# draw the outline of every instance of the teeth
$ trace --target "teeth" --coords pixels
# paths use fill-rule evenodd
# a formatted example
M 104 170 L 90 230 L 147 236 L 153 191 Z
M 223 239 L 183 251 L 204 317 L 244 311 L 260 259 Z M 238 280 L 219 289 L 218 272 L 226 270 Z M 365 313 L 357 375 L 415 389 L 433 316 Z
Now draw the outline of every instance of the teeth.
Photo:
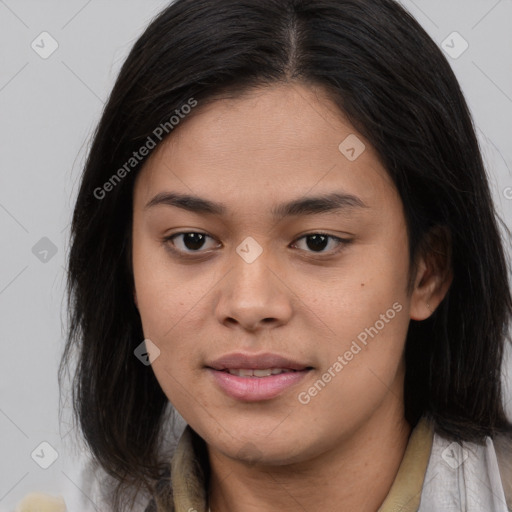
M 268 369 L 227 369 L 228 373 L 241 377 L 267 377 L 273 375 L 277 375 L 283 373 L 287 373 L 295 370 L 284 369 L 278 368 L 270 368 Z

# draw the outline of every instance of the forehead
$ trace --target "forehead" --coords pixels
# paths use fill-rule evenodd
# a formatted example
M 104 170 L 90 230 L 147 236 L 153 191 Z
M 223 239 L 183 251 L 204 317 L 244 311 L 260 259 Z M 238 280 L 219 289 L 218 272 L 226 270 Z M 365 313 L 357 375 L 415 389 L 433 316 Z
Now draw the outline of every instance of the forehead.
M 279 202 L 312 193 L 316 195 L 342 191 L 359 197 L 366 203 L 378 203 L 397 195 L 393 184 L 371 145 L 356 131 L 322 89 L 296 84 L 261 88 L 235 98 L 218 99 L 204 106 L 199 105 L 191 116 L 180 123 L 171 134 L 152 154 L 137 177 L 135 196 L 149 200 L 150 196 L 166 190 L 176 190 L 180 192 L 228 203 L 232 200 L 247 206 L 251 205 L 250 199 L 257 195 L 261 202 Z

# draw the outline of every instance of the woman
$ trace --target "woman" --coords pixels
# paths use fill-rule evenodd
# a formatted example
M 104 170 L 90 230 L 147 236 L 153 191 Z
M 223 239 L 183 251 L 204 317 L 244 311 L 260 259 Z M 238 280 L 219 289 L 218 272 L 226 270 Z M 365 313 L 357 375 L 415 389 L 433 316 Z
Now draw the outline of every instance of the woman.
M 69 270 L 70 332 L 62 362 L 64 370 L 75 352 L 79 359 L 72 390 L 77 420 L 95 459 L 118 483 L 112 509 L 121 509 L 129 492 L 145 491 L 152 496 L 146 510 L 162 512 L 277 510 L 393 511 L 510 510 L 512 506 L 511 425 L 504 412 L 499 374 L 512 303 L 498 223 L 468 108 L 447 60 L 418 23 L 393 0 L 176 0 L 157 17 L 138 40 L 124 64 L 98 126 L 83 175 L 73 217 Z M 173 455 L 164 449 L 169 414 L 175 408 L 188 424 Z

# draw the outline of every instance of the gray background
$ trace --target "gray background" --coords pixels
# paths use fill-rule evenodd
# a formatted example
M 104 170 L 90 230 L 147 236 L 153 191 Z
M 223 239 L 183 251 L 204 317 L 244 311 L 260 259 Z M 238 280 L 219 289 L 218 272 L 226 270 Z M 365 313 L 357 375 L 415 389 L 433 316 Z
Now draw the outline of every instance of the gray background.
M 24 495 L 33 491 L 62 494 L 70 511 L 95 510 L 99 502 L 88 478 L 87 453 L 71 431 L 69 403 L 61 423 L 58 416 L 57 366 L 63 346 L 65 331 L 64 269 L 71 212 L 81 170 L 92 133 L 121 64 L 132 45 L 147 23 L 168 2 L 161 0 L 68 0 L 64 2 L 43 0 L 0 0 L 0 223 L 2 246 L 0 254 L 0 331 L 3 353 L 0 363 L 0 431 L 1 437 L 0 488 L 0 512 L 11 511 Z M 471 108 L 488 168 L 496 206 L 509 227 L 512 222 L 512 0 L 403 0 L 404 4 L 439 45 L 453 56 L 448 56 Z M 38 448 L 41 442 L 48 442 L 58 452 L 58 457 L 48 469 L 41 468 L 30 456 L 36 448 L 40 463 L 50 462 L 50 450 Z M 33 42 L 39 52 L 48 51 L 52 44 L 48 36 L 39 36 L 46 30 L 58 44 L 57 50 L 45 60 L 30 46 Z M 507 355 L 506 373 L 507 409 L 512 414 L 510 360 Z M 455 31 L 469 44 L 467 50 L 460 55 L 464 42 Z

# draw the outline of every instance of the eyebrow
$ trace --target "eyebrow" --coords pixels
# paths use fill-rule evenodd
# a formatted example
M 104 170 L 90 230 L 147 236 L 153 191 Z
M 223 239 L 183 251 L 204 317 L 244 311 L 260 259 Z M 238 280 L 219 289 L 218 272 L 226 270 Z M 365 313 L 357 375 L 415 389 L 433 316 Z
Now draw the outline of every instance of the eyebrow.
M 360 198 L 354 195 L 340 192 L 336 192 L 317 196 L 313 196 L 301 198 L 285 203 L 278 205 L 271 210 L 272 216 L 277 219 L 292 216 L 311 215 L 325 213 L 335 213 L 344 210 L 349 210 L 368 207 Z M 155 196 L 145 205 L 144 209 L 146 210 L 158 205 L 164 205 L 177 207 L 194 213 L 208 215 L 215 215 L 220 216 L 225 215 L 228 209 L 225 204 L 211 201 L 194 195 L 169 192 L 161 192 Z

